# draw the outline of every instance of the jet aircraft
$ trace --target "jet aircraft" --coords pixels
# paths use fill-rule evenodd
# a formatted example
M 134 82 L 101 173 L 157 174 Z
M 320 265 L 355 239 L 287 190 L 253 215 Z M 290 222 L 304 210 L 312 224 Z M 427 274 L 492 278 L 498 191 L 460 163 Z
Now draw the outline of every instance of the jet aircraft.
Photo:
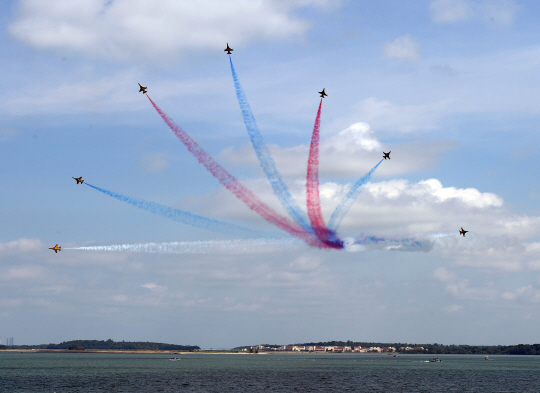
M 387 153 L 383 152 L 383 157 L 386 161 L 386 159 L 390 159 L 390 155 L 391 151 L 390 151 Z
M 323 87 L 323 90 L 317 93 L 321 94 L 320 97 L 323 98 L 328 95 L 325 93 L 325 89 Z
M 57 246 L 59 245 L 57 244 L 54 246 L 56 247 L 48 248 L 55 251 L 56 254 L 59 251 L 61 251 L 61 246 Z
M 226 53 L 230 55 L 232 53 L 230 52 L 234 50 L 233 49 L 229 47 L 228 43 L 227 42 L 227 46 L 225 50 L 224 51 L 228 52 Z
M 140 88 L 139 92 L 143 92 L 143 94 L 146 94 L 147 93 L 146 88 L 147 90 L 147 87 L 143 87 L 140 83 L 138 83 L 140 87 Z
M 72 177 L 72 178 L 76 180 L 77 183 L 75 184 L 80 184 L 78 183 L 83 184 L 84 182 L 84 180 L 82 178 L 82 176 L 78 178 Z
M 462 234 L 464 238 L 465 236 L 465 234 L 470 231 L 468 231 L 464 230 L 461 226 L 461 230 L 459 232 L 461 236 Z

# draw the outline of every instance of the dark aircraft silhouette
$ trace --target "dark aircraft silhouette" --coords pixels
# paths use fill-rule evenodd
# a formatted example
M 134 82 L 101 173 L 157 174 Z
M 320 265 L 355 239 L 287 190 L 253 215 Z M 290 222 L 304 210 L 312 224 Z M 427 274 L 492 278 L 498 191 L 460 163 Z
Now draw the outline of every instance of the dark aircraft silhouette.
M 80 184 L 84 183 L 84 180 L 82 178 L 82 176 L 78 178 L 72 177 L 72 178 L 76 180 L 77 183 L 75 184 L 77 184 L 81 183 Z
M 387 152 L 389 153 L 384 153 L 383 151 L 383 157 L 386 161 L 386 159 L 390 159 L 390 155 L 391 151 Z
M 139 92 L 143 92 L 143 94 L 146 94 L 147 93 L 146 88 L 147 90 L 147 87 L 143 87 L 140 83 L 138 83 L 140 87 L 140 88 Z
M 230 55 L 232 53 L 230 52 L 234 50 L 233 49 L 229 47 L 228 43 L 227 42 L 227 46 L 225 50 L 224 51 L 228 52 L 226 53 Z
M 459 232 L 461 236 L 462 234 L 464 238 L 465 236 L 465 234 L 470 231 L 468 231 L 464 230 L 461 226 L 461 230 Z
M 55 246 L 56 247 L 48 248 L 55 251 L 56 254 L 59 251 L 61 251 L 61 246 L 59 247 L 57 243 Z
M 317 93 L 321 94 L 320 97 L 323 98 L 328 95 L 325 93 L 325 89 L 323 87 L 323 90 Z

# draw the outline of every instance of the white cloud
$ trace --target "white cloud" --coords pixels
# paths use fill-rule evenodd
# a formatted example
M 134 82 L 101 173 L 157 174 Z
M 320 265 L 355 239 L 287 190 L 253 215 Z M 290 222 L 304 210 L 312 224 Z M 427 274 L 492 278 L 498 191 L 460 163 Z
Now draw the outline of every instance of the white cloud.
M 470 0 L 433 0 L 430 5 L 431 16 L 433 21 L 439 23 L 449 23 L 461 21 L 471 18 L 474 14 L 472 3 Z
M 413 104 L 399 105 L 386 100 L 380 100 L 374 97 L 370 97 L 357 104 L 356 108 L 355 117 L 359 118 L 371 124 L 378 129 L 388 131 L 409 133 L 414 131 L 423 130 L 433 130 L 439 127 L 439 119 L 448 109 L 449 103 L 445 101 L 429 104 Z
M 540 290 L 535 288 L 531 285 L 530 285 L 519 288 L 514 291 L 508 291 L 504 292 L 501 296 L 504 300 L 508 300 L 512 301 L 520 298 L 530 302 L 536 303 L 540 303 Z
M 360 230 L 398 235 L 449 232 L 456 233 L 460 226 L 473 227 L 471 232 L 498 235 L 508 232 L 503 224 L 515 217 L 502 208 L 503 200 L 494 194 L 481 192 L 475 189 L 457 189 L 453 187 L 445 187 L 436 179 L 423 180 L 415 183 L 402 179 L 394 179 L 389 181 L 367 183 L 349 213 L 345 218 L 342 225 L 343 230 Z M 337 191 L 329 198 L 321 198 L 324 212 L 328 215 L 349 189 L 332 187 Z M 530 228 L 525 226 L 515 230 L 514 234 L 530 233 Z M 493 225 L 493 216 L 499 217 L 502 222 L 498 225 Z M 357 223 L 362 223 L 360 228 Z M 328 185 L 324 184 L 323 189 Z
M 148 283 L 140 286 L 147 289 L 149 289 L 150 291 L 157 292 L 163 292 L 167 290 L 167 286 L 161 286 L 154 283 Z
M 262 307 L 261 306 L 260 304 L 247 304 L 238 303 L 238 304 L 231 306 L 227 306 L 222 308 L 223 311 L 236 312 L 253 312 L 258 310 Z
M 454 23 L 468 20 L 481 19 L 489 22 L 493 22 L 500 25 L 511 25 L 514 21 L 519 8 L 515 1 L 511 0 L 484 0 L 480 1 L 468 0 L 433 0 L 430 5 L 430 9 L 432 20 L 437 23 Z
M 136 80 L 140 79 L 132 71 L 128 70 L 111 77 L 103 77 L 98 80 L 81 80 L 73 81 L 65 80 L 52 82 L 46 78 L 35 82 L 37 86 L 27 86 L 19 90 L 3 104 L 4 109 L 12 114 L 18 115 L 30 113 L 41 113 L 92 112 L 106 112 L 115 111 L 121 108 L 126 110 L 128 106 L 132 106 L 141 100 L 136 94 Z
M 436 269 L 434 273 L 433 272 L 433 277 L 440 281 L 445 282 L 447 282 L 455 280 L 456 278 L 455 274 L 450 272 L 446 269 L 446 268 L 443 267 Z
M 519 10 L 519 6 L 512 0 L 483 0 L 479 5 L 479 13 L 480 17 L 487 21 L 494 22 L 500 25 L 512 25 L 515 19 L 517 11 Z
M 41 240 L 37 239 L 32 239 L 23 238 L 5 243 L 0 243 L 0 255 L 5 254 L 9 254 L 18 253 L 16 254 L 25 253 L 29 253 L 44 249 L 45 249 L 45 244 Z
M 444 268 L 439 268 L 433 274 L 434 278 L 446 284 L 446 292 L 457 299 L 474 300 L 493 300 L 498 298 L 498 290 L 492 282 L 487 283 L 487 285 L 480 287 L 471 286 L 471 280 L 460 278 L 454 274 L 449 272 Z M 451 306 L 451 311 L 459 311 L 454 308 L 460 306 Z
M 126 295 L 122 294 L 118 295 L 116 295 L 111 298 L 116 302 L 120 303 L 124 303 L 128 301 L 129 299 L 130 298 Z
M 528 244 L 526 247 L 526 251 L 531 257 L 528 262 L 528 265 L 531 269 L 536 270 L 540 270 L 540 242 L 535 242 Z
M 331 149 L 335 150 L 341 153 L 355 151 L 359 148 L 366 151 L 372 151 L 376 150 L 380 151 L 382 146 L 380 142 L 374 137 L 374 133 L 369 124 L 363 122 L 359 122 L 351 125 L 347 128 L 336 135 L 329 138 L 324 142 L 329 144 Z
M 427 180 L 422 180 L 415 184 L 410 184 L 404 180 L 398 181 L 392 180 L 387 182 L 373 183 L 368 186 L 368 191 L 376 198 L 396 199 L 405 194 L 412 197 L 417 203 L 425 201 L 427 199 L 434 203 L 438 204 L 453 200 L 458 201 L 465 206 L 480 209 L 491 207 L 499 207 L 503 205 L 503 199 L 494 194 L 490 193 L 482 193 L 476 189 L 472 188 L 464 189 L 458 189 L 454 187 L 443 187 L 442 183 L 436 179 L 429 179 Z
M 243 0 L 225 1 L 212 0 L 186 1 L 164 0 L 157 3 L 143 0 L 117 0 L 110 2 L 95 0 L 82 0 L 74 2 L 55 0 L 44 2 L 21 0 L 18 8 L 17 17 L 8 27 L 9 32 L 16 38 L 40 49 L 55 49 L 82 53 L 89 56 L 118 60 L 148 59 L 157 60 L 175 57 L 186 50 L 198 49 L 222 50 L 228 41 L 234 49 L 249 40 L 282 39 L 302 34 L 310 27 L 308 23 L 290 14 L 295 9 L 308 6 L 325 6 L 330 2 L 322 0 L 285 2 L 277 0 Z
M 1 104 L 3 110 L 14 115 L 23 115 L 31 113 L 72 113 L 83 112 L 99 113 L 122 112 L 130 113 L 147 107 L 149 103 L 145 96 L 138 93 L 137 81 L 143 79 L 140 72 L 131 68 L 106 76 L 96 76 L 91 73 L 82 76 L 77 73 L 70 75 L 52 75 L 48 78 L 41 78 L 19 87 L 10 94 Z M 184 103 L 184 108 L 191 113 L 198 113 L 193 107 L 200 109 L 199 100 L 207 100 L 217 84 L 226 83 L 218 77 L 205 76 L 204 78 L 176 79 L 152 79 L 151 84 L 146 81 L 145 85 L 151 89 L 153 98 L 162 102 L 171 97 L 178 97 L 179 92 L 190 97 L 190 102 Z M 201 117 L 207 117 L 207 113 L 199 113 Z
M 393 42 L 387 43 L 383 46 L 384 52 L 387 57 L 392 58 L 396 58 L 402 60 L 415 61 L 419 59 L 420 55 L 420 50 L 419 45 L 413 38 L 410 34 L 407 34 L 396 38 Z
M 44 268 L 40 266 L 34 265 L 36 266 L 23 266 L 13 267 L 5 270 L 0 273 L 0 280 L 6 281 L 27 280 L 36 280 L 43 279 L 46 273 Z
M 383 162 L 374 175 L 379 176 L 393 176 L 405 173 L 410 173 L 428 167 L 437 161 L 439 153 L 452 147 L 451 143 L 442 142 L 427 144 L 422 144 L 414 142 L 397 147 L 382 144 L 376 137 L 368 123 L 358 122 L 341 131 L 336 135 L 321 139 L 319 148 L 320 176 L 345 177 L 356 176 L 361 177 L 380 161 L 383 151 L 392 151 L 391 160 Z M 278 169 L 283 177 L 304 177 L 309 153 L 309 145 L 300 145 L 285 147 L 270 145 L 269 149 Z M 218 155 L 228 163 L 238 166 L 244 166 L 259 167 L 259 162 L 251 146 L 247 145 L 239 149 L 227 148 Z M 395 164 L 399 161 L 399 165 Z
M 459 266 L 495 271 L 517 272 L 540 269 L 540 246 L 536 243 L 530 243 L 529 239 L 540 236 L 540 217 L 514 214 L 506 205 L 500 196 L 473 188 L 446 187 L 437 179 L 429 179 L 413 182 L 403 179 L 393 179 L 388 181 L 368 182 L 344 219 L 337 233 L 345 239 L 362 235 L 382 237 L 388 239 L 414 238 L 427 244 L 433 242 L 437 253 Z M 196 201 L 184 200 L 182 206 L 189 209 L 192 202 L 207 215 L 228 220 L 237 219 L 261 228 L 263 221 L 226 190 L 221 189 Z M 338 204 L 351 188 L 352 184 L 341 184 L 333 182 L 322 182 L 320 186 L 320 197 L 323 216 L 327 222 Z M 271 207 L 282 214 L 286 214 L 265 179 L 247 179 L 242 182 Z M 306 205 L 305 180 L 299 179 L 287 182 L 293 199 L 304 211 Z M 461 226 L 470 231 L 463 239 L 458 233 Z M 355 247 L 356 251 L 369 250 L 363 247 Z M 292 271 L 290 277 L 296 276 Z
M 144 172 L 157 172 L 165 169 L 169 166 L 169 162 L 167 159 L 167 152 L 153 152 L 148 154 L 141 158 L 140 162 L 141 168 Z
M 455 313 L 460 311 L 464 308 L 462 306 L 458 305 L 449 305 L 444 308 L 445 311 L 449 313 Z

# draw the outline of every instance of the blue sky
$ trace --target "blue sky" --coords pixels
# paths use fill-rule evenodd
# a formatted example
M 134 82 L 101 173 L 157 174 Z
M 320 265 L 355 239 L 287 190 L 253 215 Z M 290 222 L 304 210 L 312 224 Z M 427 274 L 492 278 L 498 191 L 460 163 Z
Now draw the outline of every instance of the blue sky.
M 211 347 L 330 340 L 503 344 L 536 343 L 540 298 L 540 184 L 537 179 L 540 112 L 538 3 L 518 0 L 348 1 L 302 0 L 160 2 L 159 6 L 142 1 L 18 1 L 0 3 L 0 70 L 4 95 L 0 96 L 0 150 L 4 164 L 0 176 L 0 337 L 14 337 L 17 344 L 35 344 L 77 339 L 149 340 Z M 392 150 L 392 159 L 382 163 L 347 215 L 339 232 L 344 236 L 416 237 L 433 245 L 427 252 L 376 249 L 329 251 L 288 244 L 287 233 L 281 233 L 251 211 L 224 188 L 190 155 L 138 90 L 137 82 L 147 86 L 150 97 L 225 167 L 268 204 L 285 215 L 259 165 L 242 120 L 224 47 L 227 42 L 234 48 L 232 59 L 259 127 L 294 198 L 305 210 L 305 173 L 311 134 L 319 100 L 317 91 L 326 87 L 321 120 L 320 192 L 323 215 L 326 220 L 355 181 L 380 161 L 383 151 Z M 74 182 L 72 175 L 109 190 L 283 237 L 285 244 L 267 244 L 187 226 L 135 208 Z M 68 250 L 72 247 L 179 242 L 174 253 Z M 57 255 L 46 249 L 59 243 L 64 249 Z M 470 231 L 464 239 L 456 234 L 461 226 Z

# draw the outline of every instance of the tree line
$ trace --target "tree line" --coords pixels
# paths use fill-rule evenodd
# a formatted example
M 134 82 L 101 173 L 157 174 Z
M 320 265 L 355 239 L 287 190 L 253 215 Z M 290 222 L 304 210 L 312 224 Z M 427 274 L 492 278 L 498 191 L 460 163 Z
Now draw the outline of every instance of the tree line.
M 540 344 L 522 344 L 505 346 L 503 345 L 492 346 L 480 345 L 446 345 L 434 343 L 435 344 L 414 344 L 392 343 L 357 342 L 349 341 L 330 341 L 326 342 L 294 344 L 300 346 L 342 346 L 385 347 L 395 347 L 397 352 L 408 353 L 435 354 L 473 354 L 496 355 L 540 355 Z M 409 348 L 421 347 L 425 349 L 409 350 L 404 350 L 408 347 Z
M 85 349 L 96 350 L 174 350 L 183 351 L 200 349 L 200 346 L 186 345 L 180 345 L 163 343 L 149 342 L 130 342 L 122 341 L 116 342 L 111 339 L 105 340 L 77 340 L 65 341 L 58 344 L 23 345 L 17 345 L 10 348 L 23 349 L 62 349 L 81 350 Z

